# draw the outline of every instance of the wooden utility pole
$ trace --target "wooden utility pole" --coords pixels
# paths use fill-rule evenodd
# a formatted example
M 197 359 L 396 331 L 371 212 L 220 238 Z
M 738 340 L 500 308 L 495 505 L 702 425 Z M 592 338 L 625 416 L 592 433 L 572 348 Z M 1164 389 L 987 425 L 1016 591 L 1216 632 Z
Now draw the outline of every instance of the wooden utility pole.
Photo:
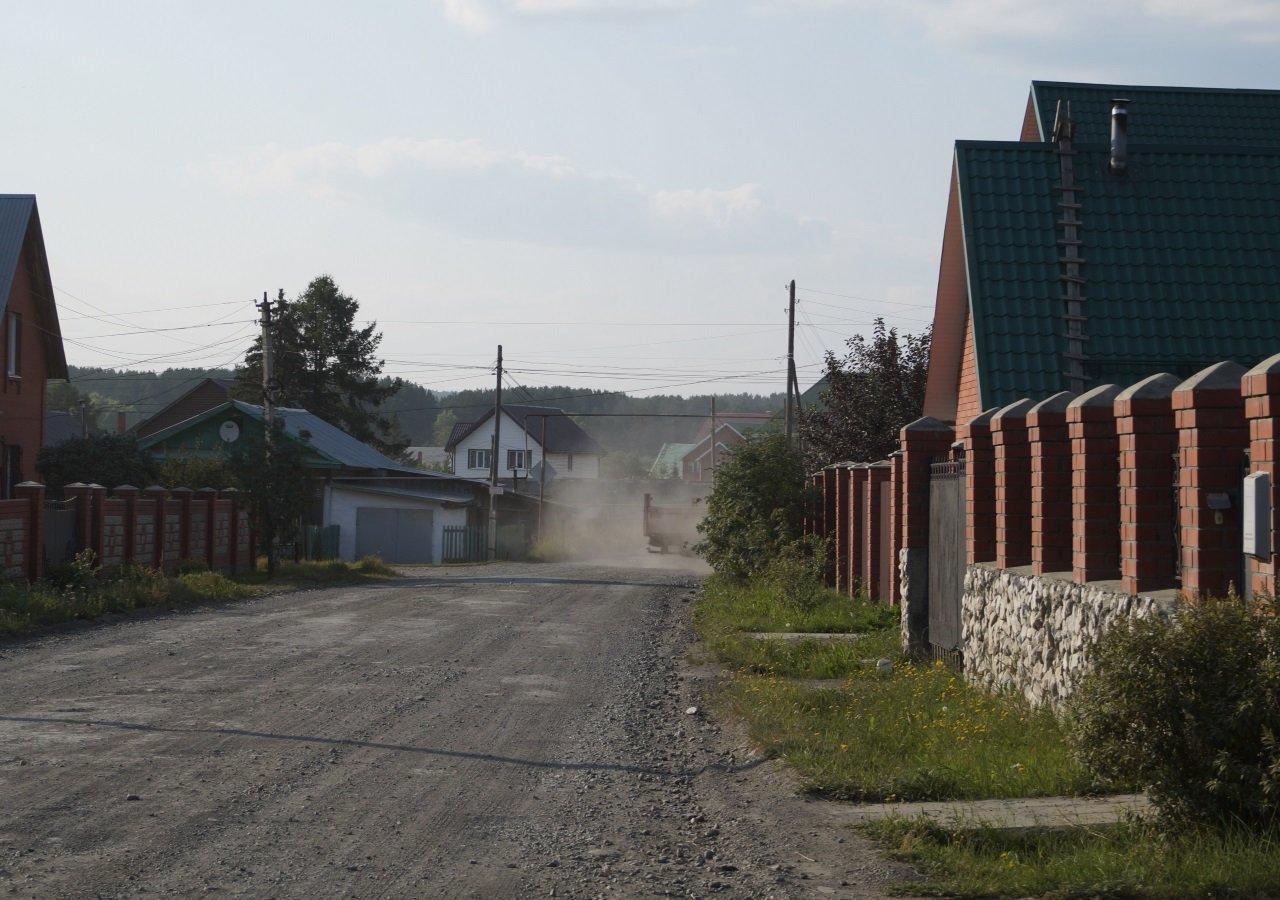
M 500 432 L 502 409 L 502 391 L 503 357 L 502 345 L 498 345 L 497 354 L 494 429 L 491 448 L 490 485 L 490 497 L 488 531 L 488 557 L 490 561 L 496 560 L 498 539 L 497 496 L 500 490 L 498 484 L 500 441 Z
M 715 397 L 711 397 L 711 421 L 710 454 L 710 467 L 712 475 L 712 482 L 714 483 L 716 464 L 716 442 L 717 438 L 716 405 Z
M 798 399 L 797 381 L 794 357 L 795 331 L 796 283 L 793 278 L 789 285 L 789 308 L 787 362 L 787 383 L 785 399 L 785 440 L 788 447 L 793 445 L 794 422 L 796 411 L 793 401 L 793 394 Z
M 263 405 L 267 436 L 267 445 L 270 446 L 272 426 L 274 421 L 274 393 L 275 387 L 274 378 L 272 336 L 272 305 L 267 293 L 264 291 L 262 303 L 256 305 L 261 312 L 262 344 Z M 283 290 L 281 288 L 279 300 L 283 305 Z

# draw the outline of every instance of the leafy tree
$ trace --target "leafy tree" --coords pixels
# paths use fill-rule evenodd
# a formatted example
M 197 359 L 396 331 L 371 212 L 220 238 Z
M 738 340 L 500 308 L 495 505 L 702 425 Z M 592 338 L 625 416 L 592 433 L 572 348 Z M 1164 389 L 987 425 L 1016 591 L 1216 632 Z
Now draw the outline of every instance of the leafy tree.
M 807 448 L 806 460 L 811 470 L 839 461 L 871 462 L 882 459 L 897 449 L 900 429 L 922 415 L 931 336 L 931 328 L 918 335 L 899 335 L 897 329 L 887 328 L 882 318 L 876 318 L 871 339 L 859 334 L 847 340 L 848 353 L 842 360 L 828 352 L 825 375 L 828 385 L 818 408 L 801 413 L 800 435 Z
M 434 446 L 441 447 L 445 446 L 452 431 L 458 420 L 455 412 L 451 409 L 445 409 L 438 414 L 435 420 L 433 432 Z
M 266 556 L 269 575 L 274 575 L 278 565 L 278 544 L 297 541 L 300 536 L 300 523 L 310 501 L 309 485 L 304 462 L 306 451 L 302 445 L 288 438 L 282 424 L 278 421 L 273 424 L 272 436 L 269 445 L 264 434 L 247 433 L 227 456 L 227 468 L 234 476 L 237 488 L 244 492 L 250 503 L 252 520 L 258 544 L 257 552 Z
M 55 489 L 74 483 L 96 483 L 111 488 L 126 484 L 144 488 L 156 481 L 155 465 L 150 456 L 138 448 L 135 438 L 127 434 L 94 434 L 84 438 L 73 438 L 40 450 L 37 456 L 36 467 L 46 486 Z
M 213 458 L 189 456 L 170 459 L 160 462 L 157 467 L 157 483 L 167 488 L 185 487 L 195 489 L 210 487 L 218 489 L 237 486 L 237 480 L 235 474 L 231 472 L 224 457 L 220 456 Z
M 383 337 L 373 322 L 363 327 L 356 326 L 357 300 L 341 292 L 331 276 L 322 275 L 314 279 L 303 293 L 274 313 L 273 345 L 273 372 L 277 386 L 276 405 L 301 407 L 396 458 L 408 443 L 394 435 L 391 421 L 381 413 L 381 406 L 401 387 L 401 380 L 379 378 L 384 362 L 375 356 Z M 244 367 L 237 370 L 237 395 L 260 403 L 262 390 L 262 341 L 260 336 L 247 354 Z
M 718 573 L 735 578 L 751 578 L 766 572 L 770 561 L 801 539 L 807 499 L 805 480 L 806 471 L 800 453 L 787 446 L 784 435 L 776 433 L 750 435 L 732 448 L 726 458 L 718 463 L 712 491 L 707 502 L 707 514 L 697 528 L 705 538 L 694 547 Z
M 600 462 L 600 474 L 602 478 L 617 480 L 638 480 L 647 478 L 649 470 L 653 461 L 651 457 L 647 458 L 634 451 L 616 451 L 605 455 Z

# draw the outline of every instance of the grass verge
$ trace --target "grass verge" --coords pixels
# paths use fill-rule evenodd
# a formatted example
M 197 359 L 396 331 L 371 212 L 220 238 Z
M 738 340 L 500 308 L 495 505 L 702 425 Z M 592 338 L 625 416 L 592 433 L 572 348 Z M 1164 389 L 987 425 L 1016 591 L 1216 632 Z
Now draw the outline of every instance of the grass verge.
M 952 831 L 925 819 L 888 819 L 863 826 L 861 830 L 887 847 L 891 856 L 914 864 L 930 880 L 900 885 L 899 893 L 955 897 L 1053 897 L 1234 898 L 1275 897 L 1280 890 L 1280 829 L 1264 833 L 1199 831 L 1170 836 L 1138 822 L 1103 828 L 1021 831 L 981 828 Z
M 268 581 L 263 570 L 228 578 L 207 569 L 201 562 L 181 563 L 174 574 L 168 575 L 149 567 L 129 563 L 107 574 L 98 569 L 92 553 L 81 552 L 72 563 L 50 572 L 48 578 L 36 583 L 0 582 L 0 636 L 15 636 L 43 627 L 143 609 L 164 609 L 247 598 L 264 586 L 290 588 L 320 585 L 354 583 L 397 577 L 396 571 L 374 556 L 350 564 L 336 561 L 281 564 L 277 577 Z
M 710 652 L 734 672 L 721 688 L 724 701 L 746 724 L 756 745 L 793 765 L 811 791 L 835 798 L 871 801 L 972 799 L 1077 794 L 1100 790 L 1067 749 L 1060 724 L 1050 712 L 1034 711 L 1013 697 L 995 697 L 966 685 L 958 674 L 940 665 L 918 664 L 901 658 L 897 610 L 825 590 L 800 607 L 786 600 L 787 593 L 766 582 L 744 585 L 711 577 L 695 612 L 695 627 Z M 757 640 L 746 632 L 858 632 L 855 642 Z M 887 677 L 874 661 L 888 658 L 894 666 Z

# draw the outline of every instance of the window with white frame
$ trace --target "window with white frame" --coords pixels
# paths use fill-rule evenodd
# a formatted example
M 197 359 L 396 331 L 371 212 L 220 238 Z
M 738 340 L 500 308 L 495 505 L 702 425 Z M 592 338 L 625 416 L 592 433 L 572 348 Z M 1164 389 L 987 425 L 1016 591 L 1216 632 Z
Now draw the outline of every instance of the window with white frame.
M 530 468 L 532 452 L 528 450 L 518 450 L 512 449 L 507 451 L 507 470 L 521 470 Z
M 488 449 L 472 449 L 468 451 L 467 463 L 468 469 L 477 470 L 475 469 L 489 470 L 491 466 L 491 451 Z
M 6 371 L 8 376 L 14 378 L 20 377 L 21 373 L 21 314 L 14 312 L 10 312 L 7 318 L 6 339 Z

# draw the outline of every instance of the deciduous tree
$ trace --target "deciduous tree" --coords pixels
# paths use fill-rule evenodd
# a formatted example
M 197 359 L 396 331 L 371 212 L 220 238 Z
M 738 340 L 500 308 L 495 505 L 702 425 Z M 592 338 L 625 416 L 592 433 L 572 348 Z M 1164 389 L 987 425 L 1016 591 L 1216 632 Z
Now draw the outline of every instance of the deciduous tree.
M 882 459 L 897 449 L 899 430 L 922 415 L 931 336 L 930 328 L 918 335 L 899 335 L 896 328 L 888 328 L 882 318 L 876 318 L 870 340 L 859 333 L 847 341 L 848 352 L 842 359 L 829 352 L 826 359 L 827 390 L 821 395 L 820 407 L 801 413 L 800 435 L 806 446 L 806 461 L 811 470 L 839 461 L 870 462 Z

